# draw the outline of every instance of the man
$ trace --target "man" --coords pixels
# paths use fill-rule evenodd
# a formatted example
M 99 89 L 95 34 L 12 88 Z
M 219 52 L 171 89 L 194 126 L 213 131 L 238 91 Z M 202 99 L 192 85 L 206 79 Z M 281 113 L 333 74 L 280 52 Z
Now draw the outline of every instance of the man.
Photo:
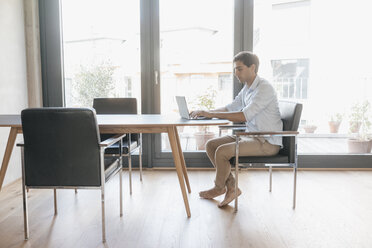
M 191 113 L 191 117 L 202 116 L 213 118 L 227 119 L 233 122 L 245 122 L 247 131 L 253 132 L 258 131 L 281 131 L 283 127 L 280 115 L 276 93 L 271 84 L 257 75 L 259 64 L 259 58 L 254 54 L 248 51 L 244 51 L 237 54 L 234 58 L 234 74 L 244 86 L 232 103 L 218 109 L 206 111 L 198 110 Z M 208 190 L 199 192 L 200 197 L 210 199 L 225 194 L 225 199 L 217 205 L 221 207 L 225 206 L 235 199 L 235 180 L 231 172 L 230 159 L 235 156 L 235 139 L 231 136 L 226 136 L 209 140 L 206 145 L 206 151 L 209 158 L 216 169 L 215 186 Z M 276 155 L 282 145 L 282 141 L 281 137 L 263 138 L 254 138 L 242 137 L 239 143 L 239 156 L 269 156 Z M 237 195 L 241 195 L 241 190 L 238 189 Z

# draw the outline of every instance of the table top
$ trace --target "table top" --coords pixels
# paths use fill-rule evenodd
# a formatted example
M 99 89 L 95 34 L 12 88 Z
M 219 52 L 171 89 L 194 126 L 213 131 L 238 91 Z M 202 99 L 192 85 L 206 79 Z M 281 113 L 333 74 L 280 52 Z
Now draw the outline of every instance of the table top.
M 100 127 L 120 127 L 124 126 L 129 127 L 158 127 L 181 126 L 195 126 L 218 125 L 224 125 L 230 123 L 230 121 L 222 119 L 196 120 L 189 120 L 178 117 L 155 114 L 144 114 L 142 115 L 97 115 L 97 122 Z M 0 127 L 21 127 L 21 119 L 20 115 L 0 115 Z

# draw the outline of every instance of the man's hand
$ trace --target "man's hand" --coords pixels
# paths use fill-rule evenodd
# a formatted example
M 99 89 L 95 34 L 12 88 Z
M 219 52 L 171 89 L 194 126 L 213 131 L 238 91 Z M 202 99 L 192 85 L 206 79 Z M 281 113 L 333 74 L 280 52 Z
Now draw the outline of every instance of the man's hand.
M 193 118 L 195 118 L 201 116 L 209 118 L 213 118 L 213 114 L 211 112 L 202 110 L 195 110 L 197 111 L 193 111 L 190 113 L 190 117 Z
M 214 118 L 225 119 L 229 120 L 233 122 L 246 122 L 245 116 L 244 115 L 242 111 L 234 112 L 217 112 L 213 110 L 208 111 L 198 110 L 190 113 L 190 117 L 193 118 L 200 116 L 203 116 L 209 118 Z

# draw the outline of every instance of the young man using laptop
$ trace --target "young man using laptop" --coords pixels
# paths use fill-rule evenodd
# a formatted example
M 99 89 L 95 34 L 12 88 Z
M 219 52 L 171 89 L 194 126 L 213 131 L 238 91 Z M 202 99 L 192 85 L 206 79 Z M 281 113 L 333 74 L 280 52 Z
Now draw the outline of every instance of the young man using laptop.
M 259 64 L 259 58 L 254 54 L 248 51 L 244 51 L 237 54 L 234 58 L 234 74 L 244 86 L 232 102 L 224 107 L 213 110 L 205 111 L 199 110 L 191 112 L 191 117 L 204 116 L 210 118 L 216 118 L 227 119 L 234 122 L 245 122 L 247 131 L 253 132 L 258 131 L 281 131 L 283 127 L 280 115 L 276 92 L 270 83 L 257 75 Z M 209 140 L 206 145 L 206 151 L 209 158 L 216 169 L 216 175 L 214 187 L 208 190 L 199 192 L 200 197 L 210 199 L 225 194 L 225 199 L 217 205 L 221 207 L 225 206 L 235 199 L 235 180 L 231 172 L 231 166 L 229 160 L 235 156 L 235 139 L 231 136 L 225 136 Z M 281 137 L 276 137 L 264 139 L 243 137 L 239 142 L 239 156 L 269 156 L 276 155 L 282 145 L 282 141 Z M 242 194 L 239 188 L 237 194 Z

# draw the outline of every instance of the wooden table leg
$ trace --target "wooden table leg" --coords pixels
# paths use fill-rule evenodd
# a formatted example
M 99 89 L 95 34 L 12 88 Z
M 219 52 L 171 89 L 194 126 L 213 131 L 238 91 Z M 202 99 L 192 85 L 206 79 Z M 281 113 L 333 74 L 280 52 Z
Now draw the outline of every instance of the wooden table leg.
M 181 162 L 182 168 L 183 173 L 187 188 L 189 193 L 191 193 L 191 188 L 189 182 L 187 171 L 187 166 L 186 168 L 185 160 L 183 154 L 179 137 L 177 128 L 174 128 L 177 144 L 180 155 Z
M 178 148 L 176 134 L 174 129 L 177 127 L 169 127 L 168 130 L 168 136 L 171 147 L 174 160 L 178 178 L 185 206 L 188 218 L 192 216 L 191 215 L 189 204 L 185 187 L 182 169 L 181 158 L 180 152 Z
M 0 191 L 1 191 L 3 183 L 7 169 L 8 165 L 12 152 L 16 138 L 18 132 L 16 127 L 11 127 L 9 135 L 7 144 L 4 155 L 0 172 Z

